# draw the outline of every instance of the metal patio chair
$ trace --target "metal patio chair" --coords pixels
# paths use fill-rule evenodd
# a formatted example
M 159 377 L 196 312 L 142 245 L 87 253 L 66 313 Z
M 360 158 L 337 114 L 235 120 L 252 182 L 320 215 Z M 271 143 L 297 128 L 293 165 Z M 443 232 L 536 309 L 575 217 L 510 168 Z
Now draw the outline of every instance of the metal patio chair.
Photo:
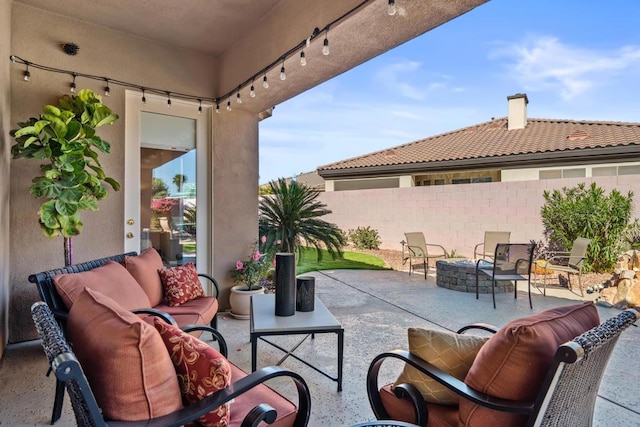
M 409 263 L 409 273 L 410 275 L 415 268 L 415 266 L 421 264 L 424 269 L 424 275 L 426 280 L 429 266 L 429 259 L 434 258 L 446 258 L 447 254 L 446 250 L 443 246 L 435 244 L 427 244 L 423 232 L 410 232 L 405 234 L 406 242 L 402 241 L 403 247 L 403 265 L 408 259 Z M 408 249 L 407 255 L 404 252 L 405 242 Z
M 537 265 L 544 269 L 543 280 L 543 293 L 546 297 L 546 287 L 548 274 L 552 271 L 567 273 L 569 290 L 572 291 L 570 278 L 572 274 L 577 274 L 581 297 L 584 297 L 584 292 L 582 288 L 582 274 L 587 251 L 591 239 L 579 237 L 573 242 L 570 252 L 551 252 L 551 257 Z
M 485 231 L 484 236 L 484 242 L 477 244 L 474 248 L 474 259 L 483 258 L 493 258 L 495 250 L 496 245 L 499 243 L 509 243 L 510 239 L 510 231 Z

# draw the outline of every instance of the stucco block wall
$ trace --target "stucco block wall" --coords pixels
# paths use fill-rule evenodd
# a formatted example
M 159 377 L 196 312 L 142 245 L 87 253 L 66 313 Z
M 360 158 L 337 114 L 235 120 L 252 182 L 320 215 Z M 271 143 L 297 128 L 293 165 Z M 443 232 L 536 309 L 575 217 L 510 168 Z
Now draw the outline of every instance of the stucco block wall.
M 455 250 L 458 255 L 472 257 L 475 245 L 483 241 L 485 231 L 510 231 L 512 243 L 543 239 L 543 228 L 540 211 L 544 202 L 543 191 L 571 187 L 583 182 L 589 185 L 594 181 L 608 192 L 615 189 L 626 195 L 629 190 L 634 192 L 634 216 L 640 216 L 640 176 L 630 176 L 564 179 L 552 180 L 487 183 L 333 192 L 322 193 L 320 199 L 333 212 L 324 219 L 336 224 L 345 231 L 358 227 L 370 226 L 378 231 L 382 242 L 381 248 L 400 250 L 405 232 L 423 231 L 428 243 L 441 244 L 449 251 Z

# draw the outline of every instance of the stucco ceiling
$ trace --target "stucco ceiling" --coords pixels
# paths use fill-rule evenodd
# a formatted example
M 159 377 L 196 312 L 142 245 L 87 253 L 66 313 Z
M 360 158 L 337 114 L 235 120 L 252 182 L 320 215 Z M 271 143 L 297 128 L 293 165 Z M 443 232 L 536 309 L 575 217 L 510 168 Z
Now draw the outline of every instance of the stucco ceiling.
M 281 0 L 160 0 L 16 0 L 16 2 L 123 32 L 168 45 L 219 56 L 245 33 L 255 27 Z

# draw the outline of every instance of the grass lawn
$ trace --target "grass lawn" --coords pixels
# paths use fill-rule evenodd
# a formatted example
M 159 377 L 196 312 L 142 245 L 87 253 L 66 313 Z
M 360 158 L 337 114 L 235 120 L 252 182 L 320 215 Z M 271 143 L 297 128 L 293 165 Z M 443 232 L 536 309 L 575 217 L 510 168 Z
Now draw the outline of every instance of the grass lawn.
M 385 269 L 383 260 L 372 255 L 354 252 L 344 252 L 344 259 L 332 259 L 331 255 L 325 250 L 323 250 L 322 261 L 318 263 L 315 248 L 305 247 L 302 250 L 302 260 L 297 264 L 296 271 L 297 275 L 312 271 L 339 269 L 358 269 L 381 270 Z

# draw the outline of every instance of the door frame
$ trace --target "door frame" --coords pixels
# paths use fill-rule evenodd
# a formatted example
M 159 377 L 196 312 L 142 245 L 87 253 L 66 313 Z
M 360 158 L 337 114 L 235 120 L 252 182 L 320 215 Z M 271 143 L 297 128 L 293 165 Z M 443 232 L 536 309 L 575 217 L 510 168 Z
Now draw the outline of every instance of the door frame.
M 199 272 L 211 274 L 213 252 L 210 226 L 212 217 L 211 196 L 211 149 L 211 107 L 202 105 L 202 113 L 198 109 L 201 104 L 172 98 L 171 108 L 167 108 L 167 98 L 152 94 L 146 94 L 146 103 L 142 103 L 142 95 L 136 91 L 126 90 L 125 111 L 125 159 L 124 186 L 124 252 L 140 251 L 140 161 L 141 125 L 141 112 L 155 113 L 196 120 L 196 175 L 197 243 L 196 256 Z M 133 237 L 128 237 L 128 233 L 133 233 Z

